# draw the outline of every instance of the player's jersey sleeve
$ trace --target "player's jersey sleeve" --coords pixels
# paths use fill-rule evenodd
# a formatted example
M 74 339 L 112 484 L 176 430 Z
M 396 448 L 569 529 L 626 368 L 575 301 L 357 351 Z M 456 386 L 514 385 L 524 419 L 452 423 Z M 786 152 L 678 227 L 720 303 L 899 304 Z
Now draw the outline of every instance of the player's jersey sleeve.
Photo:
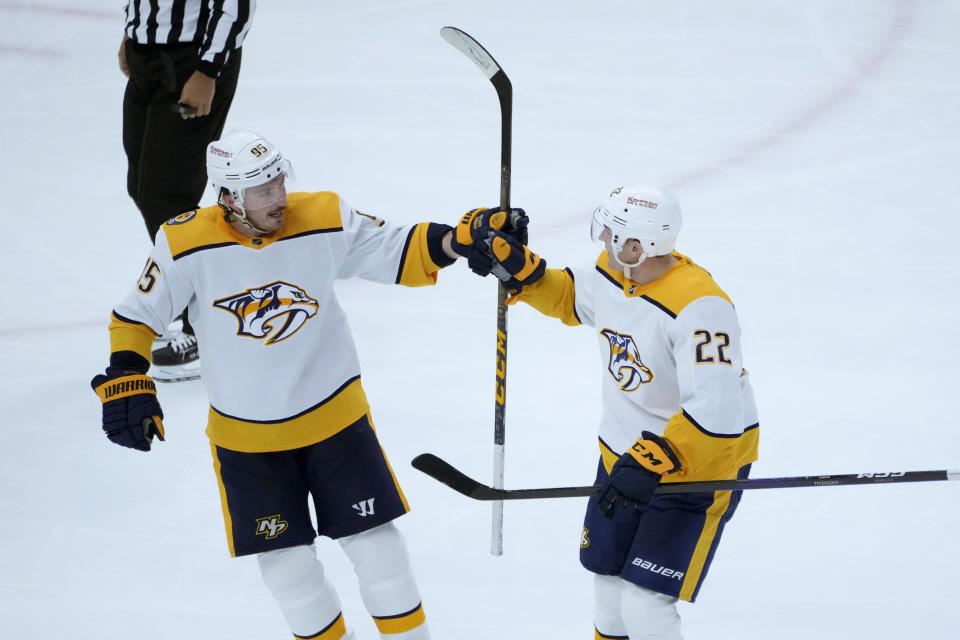
M 193 295 L 193 286 L 172 258 L 164 229 L 157 233 L 155 245 L 136 284 L 119 305 L 114 309 L 110 326 L 111 352 L 132 351 L 149 360 L 153 338 L 163 333 L 166 327 L 187 305 Z
M 450 227 L 426 222 L 408 226 L 398 226 L 352 208 L 341 198 L 341 212 L 345 246 L 345 255 L 339 269 L 339 278 L 359 277 L 376 282 L 412 286 L 435 285 L 439 269 L 455 262 L 443 253 L 441 246 L 442 236 Z
M 589 305 L 581 302 L 581 294 L 586 301 L 589 295 L 579 284 L 573 271 L 569 269 L 546 269 L 544 276 L 536 282 L 523 288 L 522 292 L 508 299 L 506 303 L 511 304 L 522 301 L 533 307 L 545 315 L 559 319 L 568 326 L 576 326 L 582 324 L 592 325 L 592 311 Z M 589 322 L 582 321 L 581 311 L 588 316 Z
M 684 470 L 668 478 L 675 481 L 733 478 L 740 467 L 757 459 L 757 428 L 755 410 L 743 361 L 740 330 L 733 305 L 719 297 L 704 297 L 693 302 L 678 315 L 670 336 L 676 364 L 681 410 L 669 420 L 663 433 L 680 455 Z

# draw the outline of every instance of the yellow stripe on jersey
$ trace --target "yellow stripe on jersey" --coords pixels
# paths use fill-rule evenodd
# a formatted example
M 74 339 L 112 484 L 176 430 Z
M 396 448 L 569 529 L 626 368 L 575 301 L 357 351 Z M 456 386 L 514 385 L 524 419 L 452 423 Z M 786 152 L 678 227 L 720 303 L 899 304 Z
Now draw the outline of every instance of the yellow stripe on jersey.
M 729 507 L 732 495 L 731 491 L 714 492 L 714 501 L 707 511 L 704 525 L 695 547 L 693 555 L 685 573 L 679 596 L 683 600 L 691 602 L 701 577 L 711 548 L 714 542 L 722 518 Z
M 342 220 L 340 210 L 340 196 L 333 192 L 299 193 L 288 193 L 284 227 L 277 233 L 262 237 L 248 238 L 235 230 L 224 218 L 223 208 L 217 205 L 179 216 L 165 223 L 163 227 L 172 256 L 176 259 L 204 249 L 230 245 L 239 245 L 258 250 L 278 241 L 307 234 L 342 230 Z
M 166 222 L 162 227 L 171 252 L 171 256 L 175 259 L 181 256 L 209 246 L 217 246 L 242 243 L 245 238 L 231 227 L 223 218 L 223 211 L 220 206 L 216 205 L 197 210 L 193 215 L 184 214 Z
M 422 607 L 422 602 L 412 610 L 408 612 L 394 616 L 387 616 L 383 617 L 373 616 L 372 617 L 380 633 L 387 635 L 407 632 L 421 625 L 425 622 L 425 614 Z
M 342 612 L 329 625 L 317 633 L 312 635 L 304 636 L 293 634 L 295 640 L 339 640 L 346 636 L 346 628 Z
M 668 440 L 683 466 L 680 471 L 663 477 L 663 483 L 731 479 L 736 479 L 741 467 L 757 460 L 758 454 L 759 428 L 755 426 L 747 429 L 744 433 L 733 436 L 713 435 L 707 433 L 695 425 L 683 411 L 672 417 L 666 427 L 663 437 Z M 608 474 L 621 455 L 611 449 L 603 440 L 599 438 L 599 447 L 604 466 Z
M 231 557 L 236 557 L 232 527 L 232 520 L 228 505 L 225 487 L 222 480 L 221 473 L 221 464 L 219 460 L 216 445 L 211 442 L 211 451 L 213 459 L 215 475 L 217 480 L 226 533 L 227 543 Z
M 507 300 L 508 305 L 521 301 L 525 302 L 545 315 L 559 319 L 568 326 L 577 326 L 581 324 L 575 313 L 575 287 L 573 278 L 567 270 L 547 268 L 543 277 L 531 285 L 524 287 L 521 293 Z
M 663 482 L 698 481 L 730 479 L 736 479 L 740 468 L 757 460 L 758 454 L 759 428 L 755 426 L 749 427 L 741 434 L 731 435 L 710 433 L 697 424 L 684 410 L 671 417 L 664 430 L 663 437 L 668 440 L 683 465 L 681 470 L 663 478 Z
M 602 439 L 598 439 L 601 455 L 606 473 L 610 474 L 614 465 L 621 455 L 612 450 Z
M 285 419 L 266 421 L 247 420 L 221 413 L 211 406 L 208 416 L 207 435 L 212 443 L 231 450 L 250 453 L 281 451 L 305 447 L 331 437 L 365 415 L 370 410 L 359 376 L 346 383 L 329 397 L 302 413 Z
M 595 627 L 595 640 L 629 640 L 629 636 L 619 636 L 605 635 L 601 633 Z
M 132 351 L 142 356 L 149 362 L 151 358 L 152 345 L 156 335 L 150 327 L 144 324 L 124 320 L 114 312 L 108 328 L 110 335 L 111 353 L 122 351 Z
M 429 227 L 429 223 L 419 223 L 412 230 L 408 238 L 408 243 L 404 250 L 398 276 L 396 283 L 411 287 L 435 285 L 440 267 L 431 259 L 427 239 L 427 234 Z
M 608 255 L 605 250 L 599 256 L 596 266 L 608 279 L 617 282 L 623 289 L 626 297 L 642 297 L 655 304 L 674 316 L 678 315 L 690 303 L 700 298 L 713 296 L 722 298 L 732 303 L 727 295 L 714 281 L 708 272 L 694 263 L 687 257 L 675 252 L 671 255 L 678 260 L 665 274 L 648 284 L 644 285 L 626 278 L 621 270 L 611 268 L 608 264 Z
M 275 239 L 279 240 L 312 232 L 333 231 L 342 230 L 343 226 L 341 215 L 341 197 L 335 192 L 323 192 L 307 193 L 299 192 L 289 194 L 287 200 L 287 208 L 285 212 L 285 225 L 276 235 Z

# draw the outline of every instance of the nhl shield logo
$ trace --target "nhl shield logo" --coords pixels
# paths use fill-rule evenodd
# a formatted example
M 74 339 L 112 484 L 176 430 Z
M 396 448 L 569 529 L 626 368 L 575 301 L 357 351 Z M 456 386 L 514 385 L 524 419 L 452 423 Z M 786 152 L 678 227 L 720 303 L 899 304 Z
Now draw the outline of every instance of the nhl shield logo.
M 609 329 L 604 329 L 600 333 L 607 338 L 610 347 L 609 372 L 620 385 L 620 389 L 627 392 L 632 391 L 653 380 L 653 372 L 641 361 L 638 349 L 632 337 L 626 334 L 621 334 Z
M 237 335 L 266 340 L 265 344 L 270 345 L 287 339 L 299 330 L 308 320 L 316 315 L 319 307 L 318 302 L 310 297 L 302 288 L 283 281 L 278 281 L 259 287 L 248 289 L 244 292 L 214 301 L 212 305 L 232 313 L 238 321 Z

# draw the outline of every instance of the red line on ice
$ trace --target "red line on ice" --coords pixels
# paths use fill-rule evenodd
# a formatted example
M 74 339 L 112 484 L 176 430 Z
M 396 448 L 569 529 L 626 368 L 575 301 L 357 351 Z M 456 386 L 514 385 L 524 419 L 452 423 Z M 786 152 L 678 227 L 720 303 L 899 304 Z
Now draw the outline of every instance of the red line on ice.
M 788 119 L 773 132 L 759 137 L 713 162 L 694 168 L 667 182 L 671 187 L 684 187 L 718 173 L 730 167 L 743 164 L 760 154 L 786 142 L 792 135 L 810 128 L 846 101 L 870 78 L 878 72 L 882 65 L 900 45 L 909 28 L 914 17 L 916 0 L 898 0 L 893 17 L 884 35 L 879 38 L 881 44 L 844 82 Z M 549 233 L 577 226 L 586 226 L 588 211 L 565 217 L 552 224 L 537 225 L 537 233 Z
M 53 49 L 29 47 L 12 46 L 0 44 L 0 55 L 12 55 L 39 58 L 65 58 L 67 55 L 65 51 Z
M 124 18 L 119 2 L 116 11 L 107 11 L 92 9 L 30 3 L 14 2 L 0 2 L 0 10 L 13 11 L 27 11 L 57 15 L 115 21 L 119 26 Z
M 15 339 L 31 335 L 52 332 L 62 332 L 66 331 L 99 328 L 106 330 L 109 320 L 109 316 L 104 316 L 104 318 L 99 320 L 87 320 L 79 321 L 26 326 L 17 326 L 0 328 L 0 339 L 12 338 Z
M 729 167 L 740 164 L 764 151 L 783 143 L 791 135 L 809 128 L 852 96 L 863 83 L 875 74 L 900 43 L 907 31 L 912 18 L 915 0 L 899 0 L 887 33 L 881 39 L 882 45 L 869 56 L 863 64 L 842 84 L 813 103 L 785 122 L 773 132 L 750 141 L 741 148 L 712 163 L 692 170 L 671 181 L 672 186 L 686 186 Z

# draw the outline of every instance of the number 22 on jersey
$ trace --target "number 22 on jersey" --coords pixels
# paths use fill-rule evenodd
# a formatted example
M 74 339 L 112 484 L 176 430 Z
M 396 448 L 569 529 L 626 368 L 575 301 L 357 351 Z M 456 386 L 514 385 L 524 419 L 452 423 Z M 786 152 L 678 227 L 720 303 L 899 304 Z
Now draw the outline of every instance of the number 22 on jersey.
M 696 364 L 708 364 L 717 363 L 729 365 L 733 364 L 731 360 L 727 358 L 724 349 L 730 346 L 730 337 L 728 333 L 722 332 L 716 332 L 712 333 L 704 329 L 699 329 L 693 332 L 693 335 L 701 338 L 696 347 Z

